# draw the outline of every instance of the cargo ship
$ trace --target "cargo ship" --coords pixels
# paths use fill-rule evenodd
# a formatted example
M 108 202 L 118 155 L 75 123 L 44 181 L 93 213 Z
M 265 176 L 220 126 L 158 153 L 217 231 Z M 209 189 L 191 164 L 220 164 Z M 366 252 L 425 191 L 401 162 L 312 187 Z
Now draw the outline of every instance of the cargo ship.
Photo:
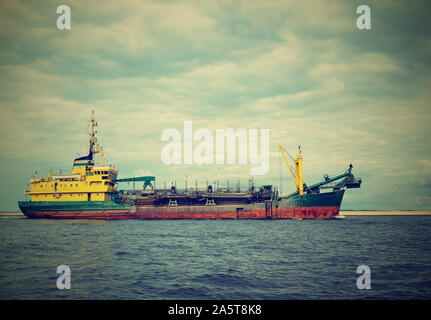
M 343 173 L 332 178 L 325 174 L 324 181 L 309 186 L 303 181 L 301 148 L 294 159 L 280 145 L 280 151 L 295 182 L 296 191 L 286 196 L 281 196 L 276 188 L 271 185 L 265 185 L 257 189 L 251 180 L 247 190 L 241 190 L 239 182 L 236 188 L 220 188 L 216 185 L 207 184 L 204 189 L 192 188 L 177 189 L 176 183 L 168 188 L 157 189 L 155 176 L 147 176 L 118 179 L 118 171 L 111 165 L 104 165 L 103 148 L 97 143 L 96 130 L 97 124 L 93 112 L 90 119 L 90 138 L 88 155 L 74 159 L 71 174 L 55 174 L 52 167 L 46 177 L 39 177 L 36 171 L 24 191 L 28 201 L 18 201 L 19 209 L 29 218 L 78 219 L 292 219 L 324 219 L 333 218 L 338 215 L 343 197 L 346 188 L 359 188 L 362 182 L 360 178 L 356 179 L 352 173 L 352 165 Z M 143 183 L 142 189 L 120 190 L 117 185 L 122 182 Z M 95 157 L 99 152 L 100 160 L 96 166 Z M 287 155 L 291 158 L 289 162 Z

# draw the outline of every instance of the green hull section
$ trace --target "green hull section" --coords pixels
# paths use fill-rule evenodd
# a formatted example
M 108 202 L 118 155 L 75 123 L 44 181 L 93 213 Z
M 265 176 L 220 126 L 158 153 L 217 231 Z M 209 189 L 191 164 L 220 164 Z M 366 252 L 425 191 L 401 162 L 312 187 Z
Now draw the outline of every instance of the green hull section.
M 122 204 L 118 204 L 112 201 L 19 201 L 18 204 L 22 212 L 25 214 L 25 211 L 31 210 L 40 211 L 93 211 L 116 210 L 124 210 L 130 209 L 130 207 Z
M 340 190 L 338 191 L 330 192 L 299 195 L 292 196 L 286 199 L 279 200 L 279 206 L 292 207 L 340 207 L 344 194 L 344 190 Z

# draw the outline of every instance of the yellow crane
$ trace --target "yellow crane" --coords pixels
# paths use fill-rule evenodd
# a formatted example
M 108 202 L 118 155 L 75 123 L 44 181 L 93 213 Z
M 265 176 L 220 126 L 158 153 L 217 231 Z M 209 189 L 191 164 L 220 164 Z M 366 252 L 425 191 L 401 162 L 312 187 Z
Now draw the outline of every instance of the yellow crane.
M 305 194 L 304 193 L 303 173 L 302 164 L 302 159 L 300 147 L 298 147 L 298 155 L 296 159 L 293 159 L 296 168 L 292 168 L 286 156 L 287 151 L 280 145 L 279 148 L 287 165 L 290 172 L 294 180 L 296 185 L 297 191 L 301 195 Z

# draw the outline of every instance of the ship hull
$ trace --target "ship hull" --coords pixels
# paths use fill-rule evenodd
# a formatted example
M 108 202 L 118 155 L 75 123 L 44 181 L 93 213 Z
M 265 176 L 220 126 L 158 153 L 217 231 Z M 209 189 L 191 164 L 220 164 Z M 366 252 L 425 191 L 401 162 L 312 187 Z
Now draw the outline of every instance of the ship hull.
M 19 202 L 19 206 L 24 215 L 30 218 L 82 219 L 208 219 L 299 219 L 325 219 L 335 217 L 339 212 L 344 190 L 334 191 L 334 192 L 300 195 L 294 196 L 287 199 L 275 200 L 249 204 L 237 204 L 206 206 L 200 205 L 171 207 L 167 206 L 127 206 L 108 201 L 100 201 L 88 202 L 84 201 L 68 202 L 53 202 L 45 201 L 35 202 L 27 201 Z

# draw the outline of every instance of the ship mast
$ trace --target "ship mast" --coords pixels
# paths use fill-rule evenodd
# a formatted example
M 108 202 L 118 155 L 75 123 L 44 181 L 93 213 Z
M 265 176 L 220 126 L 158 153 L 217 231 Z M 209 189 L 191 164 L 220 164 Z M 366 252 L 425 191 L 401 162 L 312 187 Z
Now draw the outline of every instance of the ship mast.
M 97 139 L 95 135 L 98 132 L 94 129 L 99 126 L 95 120 L 94 110 L 93 109 L 90 119 L 91 126 L 90 141 L 90 152 L 93 153 L 101 153 L 101 161 L 100 166 L 103 167 L 103 148 L 99 146 L 100 145 L 95 143 L 97 143 Z

